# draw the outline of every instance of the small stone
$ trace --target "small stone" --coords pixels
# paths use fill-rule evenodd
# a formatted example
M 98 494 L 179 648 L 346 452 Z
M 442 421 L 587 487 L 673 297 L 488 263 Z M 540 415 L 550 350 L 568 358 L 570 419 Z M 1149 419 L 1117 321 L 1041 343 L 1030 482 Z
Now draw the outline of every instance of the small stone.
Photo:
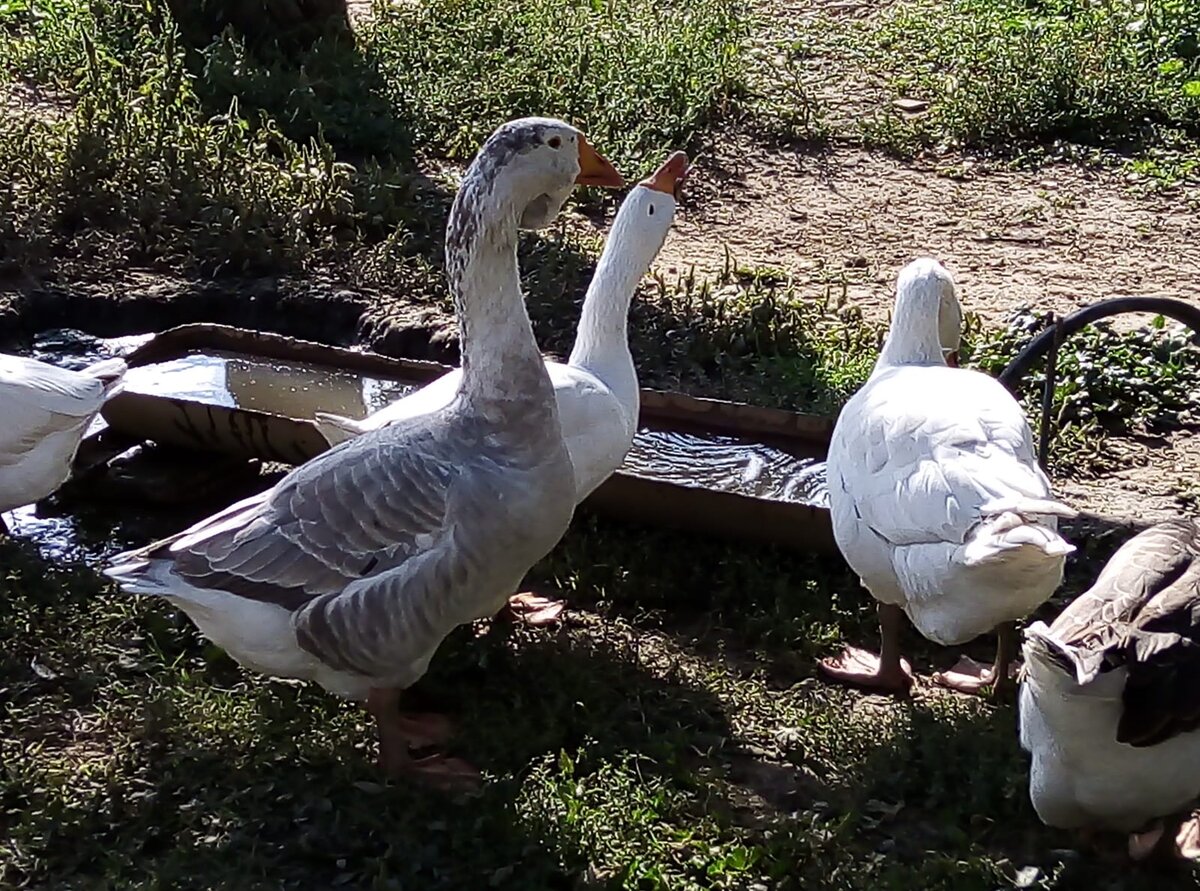
M 1013 880 L 1014 886 L 1018 888 L 1028 888 L 1033 886 L 1037 881 L 1040 875 L 1040 870 L 1035 866 L 1027 866 L 1018 870 Z
M 905 114 L 919 114 L 929 110 L 929 101 L 906 97 L 901 97 L 893 100 L 893 106 Z

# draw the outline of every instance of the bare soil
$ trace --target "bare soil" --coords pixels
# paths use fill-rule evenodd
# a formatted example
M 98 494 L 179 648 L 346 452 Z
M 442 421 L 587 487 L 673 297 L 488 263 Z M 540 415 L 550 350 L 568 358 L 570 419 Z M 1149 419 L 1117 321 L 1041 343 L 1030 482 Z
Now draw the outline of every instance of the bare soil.
M 996 171 L 953 178 L 859 149 L 836 148 L 822 155 L 756 145 L 746 136 L 715 144 L 711 154 L 700 157 L 674 230 L 658 260 L 661 268 L 719 273 L 730 255 L 740 266 L 776 268 L 789 274 L 800 288 L 834 286 L 862 308 L 866 318 L 885 319 L 890 308 L 895 275 L 903 265 L 919 255 L 933 255 L 950 268 L 961 286 L 964 307 L 999 325 L 1021 305 L 1064 312 L 1108 297 L 1131 294 L 1158 294 L 1200 302 L 1200 239 L 1196 238 L 1198 192 L 1138 195 L 1118 175 L 1063 165 L 1035 171 Z

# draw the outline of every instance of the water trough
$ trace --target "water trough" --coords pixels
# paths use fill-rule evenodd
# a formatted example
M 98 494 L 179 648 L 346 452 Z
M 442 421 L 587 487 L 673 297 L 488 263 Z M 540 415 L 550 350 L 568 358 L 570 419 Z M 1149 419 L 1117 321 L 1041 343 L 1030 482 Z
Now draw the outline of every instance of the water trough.
M 300 464 L 328 448 L 312 418 L 318 409 L 360 418 L 449 371 L 449 366 L 429 361 L 395 358 L 222 325 L 190 323 L 153 336 L 125 356 L 131 367 L 124 392 L 109 402 L 102 413 L 108 428 L 85 439 L 75 466 L 80 472 L 131 444 L 150 440 L 162 445 L 220 453 L 231 458 Z M 824 480 L 824 462 L 834 422 L 832 418 L 648 389 L 641 390 L 640 432 L 622 468 L 592 494 L 581 508 L 625 520 L 729 538 L 774 543 L 809 551 L 834 551 Z M 1061 320 L 1049 314 L 1045 331 L 1028 344 L 998 377 L 1014 394 L 1037 359 L 1047 357 L 1044 401 L 1048 405 L 1058 347 L 1071 334 L 1102 318 L 1126 312 L 1150 312 L 1176 319 L 1200 332 L 1200 309 L 1180 301 L 1162 298 L 1120 298 L 1091 305 Z M 1051 434 L 1051 414 L 1043 408 L 1040 450 L 1044 459 Z
M 131 368 L 124 391 L 107 404 L 102 415 L 113 435 L 235 456 L 298 464 L 328 448 L 312 419 L 317 409 L 360 418 L 451 369 L 438 363 L 389 357 L 221 325 L 189 324 L 160 333 L 126 356 Z M 738 539 L 777 543 L 806 550 L 830 550 L 834 547 L 824 492 L 823 463 L 834 421 L 824 417 L 646 389 L 641 391 L 641 430 L 623 467 L 589 497 L 582 508 L 631 521 Z

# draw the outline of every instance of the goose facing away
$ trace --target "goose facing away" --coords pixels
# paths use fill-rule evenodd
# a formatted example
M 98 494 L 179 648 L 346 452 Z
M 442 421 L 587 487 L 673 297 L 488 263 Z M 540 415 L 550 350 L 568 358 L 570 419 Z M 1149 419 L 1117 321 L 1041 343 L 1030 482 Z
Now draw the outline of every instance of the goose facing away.
M 935 681 L 969 693 L 991 685 L 999 693 L 1009 682 L 1008 665 L 1017 652 L 1013 623 L 1047 600 L 1061 581 L 1065 557 L 1073 548 L 1056 533 L 1057 518 L 1075 514 L 1052 496 L 1049 481 L 1036 463 L 1030 430 L 1020 406 L 996 379 L 972 370 L 947 367 L 942 339 L 961 317 L 955 285 L 948 271 L 932 259 L 919 259 L 900 272 L 892 326 L 880 356 L 866 384 L 847 402 L 835 425 L 826 468 L 835 541 L 850 566 L 877 601 L 883 648 L 879 657 L 853 647 L 819 666 L 833 680 L 895 692 L 906 692 L 912 683 L 911 669 L 900 657 L 899 638 L 905 614 L 924 636 L 942 645 L 957 645 L 1000 626 L 997 660 L 991 670 L 966 659 L 954 671 L 935 676 Z
M 1079 596 L 1049 627 L 1037 621 L 1025 631 L 1025 664 L 1019 700 L 1020 741 L 1032 757 L 1029 795 L 1040 818 L 1049 825 L 1068 829 L 1108 829 L 1131 833 L 1129 853 L 1139 858 L 1151 852 L 1165 831 L 1160 818 L 1179 813 L 1200 798 L 1200 527 L 1193 519 L 1176 519 L 1151 527 L 1129 540 L 1117 551 L 1089 590 Z M 1200 838 L 1195 820 L 1187 820 L 1174 837 L 1177 851 L 1192 860 L 1200 853 Z
M 675 216 L 677 192 L 688 170 L 687 154 L 675 151 L 651 176 L 633 188 L 621 205 L 585 297 L 574 347 L 567 363 L 545 362 L 554 390 L 565 441 L 575 471 L 575 504 L 579 504 L 620 466 L 631 445 L 637 429 L 639 406 L 638 380 L 627 337 L 628 308 L 637 287 L 661 248 Z M 441 408 L 452 400 L 461 380 L 461 369 L 455 369 L 415 392 L 408 394 L 360 421 L 319 411 L 315 422 L 332 446 L 374 429 Z M 556 621 L 563 608 L 562 603 L 524 592 L 510 599 L 510 609 L 534 626 Z
M 105 402 L 120 390 L 127 367 L 124 360 L 117 358 L 100 362 L 80 371 L 64 369 L 31 358 L 0 354 L 0 481 L 0 514 L 46 497 L 58 489 L 68 478 L 80 441 Z M 0 516 L 0 531 L 5 531 L 4 522 Z
M 419 772 L 429 779 L 461 779 L 475 774 L 468 764 L 439 755 L 414 762 L 408 746 L 438 743 L 448 735 L 448 722 L 435 716 L 404 715 L 398 710 L 402 691 L 422 676 L 441 641 L 454 627 L 497 612 L 530 567 L 557 543 L 574 513 L 574 477 L 559 424 L 554 396 L 522 299 L 516 253 L 518 228 L 552 222 L 576 183 L 617 187 L 622 179 L 576 129 L 561 121 L 530 117 L 500 126 L 474 157 L 452 206 L 446 234 L 446 269 L 462 337 L 462 378 L 453 400 L 441 409 L 363 434 L 296 468 L 269 491 L 239 502 L 174 537 L 117 557 L 107 571 L 127 592 L 164 597 L 187 613 L 201 631 L 246 667 L 268 675 L 313 680 L 340 696 L 365 702 L 379 731 L 381 766 L 390 773 Z

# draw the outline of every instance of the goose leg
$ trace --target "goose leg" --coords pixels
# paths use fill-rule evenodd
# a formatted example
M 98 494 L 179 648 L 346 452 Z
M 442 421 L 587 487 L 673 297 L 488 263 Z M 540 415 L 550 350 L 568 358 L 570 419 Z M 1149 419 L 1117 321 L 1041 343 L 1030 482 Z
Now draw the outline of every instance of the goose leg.
M 1174 847 L 1176 855 L 1182 859 L 1194 862 L 1200 861 L 1200 812 L 1193 812 L 1183 820 L 1175 836 Z
M 412 757 L 410 748 L 437 744 L 447 738 L 452 731 L 452 724 L 443 716 L 424 714 L 403 714 L 398 710 L 402 691 L 394 688 L 373 688 L 368 695 L 366 706 L 375 720 L 379 737 L 379 766 L 382 771 L 392 777 L 411 775 L 433 785 L 448 788 L 474 787 L 478 785 L 479 775 L 477 770 L 465 761 L 438 753 L 418 759 Z
M 914 681 L 910 664 L 901 657 L 900 636 L 904 621 L 904 612 L 895 605 L 879 603 L 877 609 L 881 634 L 881 650 L 878 656 L 859 648 L 847 647 L 840 655 L 818 662 L 818 670 L 831 680 L 858 687 L 902 694 L 907 693 Z
M 1131 833 L 1128 840 L 1128 850 L 1130 858 L 1135 861 L 1142 861 L 1148 859 L 1156 850 L 1164 834 L 1165 828 L 1162 820 L 1156 820 L 1149 828 L 1141 832 Z
M 1019 670 L 1018 655 L 1018 640 L 1015 622 L 1007 622 L 1000 625 L 997 630 L 997 652 L 991 673 L 993 681 L 992 686 L 992 698 L 998 701 L 1008 698 L 1016 688 L 1015 679 Z
M 990 688 L 992 698 L 998 700 L 1008 696 L 1013 688 L 1016 669 L 1014 662 L 1017 652 L 1017 639 L 1015 623 L 1007 622 L 997 627 L 997 653 L 993 664 L 989 666 L 964 655 L 950 671 L 934 673 L 933 680 L 937 685 L 974 695 L 982 695 Z
M 500 616 L 510 621 L 519 621 L 531 627 L 543 627 L 551 625 L 559 621 L 565 609 L 565 601 L 544 597 L 530 592 L 518 593 L 510 598 Z

